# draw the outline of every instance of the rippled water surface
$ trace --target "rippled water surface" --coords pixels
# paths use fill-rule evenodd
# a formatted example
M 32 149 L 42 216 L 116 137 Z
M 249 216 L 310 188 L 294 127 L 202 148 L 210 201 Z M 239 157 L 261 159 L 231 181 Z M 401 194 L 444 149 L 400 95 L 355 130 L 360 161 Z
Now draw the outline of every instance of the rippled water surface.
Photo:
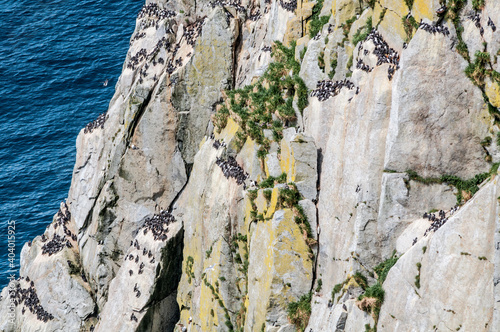
M 130 37 L 134 29 L 136 15 L 145 1 L 133 0 L 105 1 L 101 0 L 61 1 L 10 1 L 0 0 L 0 202 L 0 287 L 6 286 L 8 273 L 17 273 L 19 266 L 19 254 L 23 244 L 37 235 L 42 234 L 68 193 L 76 153 L 75 142 L 79 130 L 106 110 L 122 68 Z M 16 220 L 16 267 L 10 270 L 7 254 L 7 224 L 9 220 Z M 102 82 L 106 79 L 110 80 L 107 87 L 103 87 Z

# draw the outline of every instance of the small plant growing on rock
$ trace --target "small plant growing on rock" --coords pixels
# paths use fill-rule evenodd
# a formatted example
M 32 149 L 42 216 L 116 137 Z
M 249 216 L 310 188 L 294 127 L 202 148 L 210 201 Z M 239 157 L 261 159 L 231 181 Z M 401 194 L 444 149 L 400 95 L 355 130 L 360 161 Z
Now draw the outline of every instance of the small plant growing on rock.
M 359 28 L 353 36 L 353 45 L 357 45 L 359 41 L 364 41 L 368 35 L 371 31 L 373 26 L 372 25 L 372 17 L 370 16 L 367 20 L 367 21 L 364 27 Z
M 420 277 L 421 263 L 420 262 L 416 263 L 416 265 L 418 270 L 418 274 L 415 277 L 415 285 L 419 290 L 420 286 Z
M 263 195 L 267 202 L 269 202 L 271 200 L 272 194 L 272 190 L 264 190 L 263 193 Z
M 315 37 L 317 34 L 321 29 L 328 21 L 330 17 L 331 16 L 319 16 L 323 7 L 323 4 L 324 0 L 318 0 L 316 4 L 314 6 L 312 10 L 312 15 L 310 19 L 311 21 L 309 34 L 311 38 Z
M 319 55 L 318 56 L 318 65 L 321 70 L 324 71 L 325 67 L 324 55 L 324 51 L 321 51 Z
M 335 295 L 340 292 L 343 286 L 343 284 L 336 284 L 332 290 L 332 295 L 331 293 L 332 298 L 332 302 L 334 302 L 335 298 Z
M 485 67 L 490 61 L 490 57 L 489 53 L 477 51 L 475 54 L 476 59 L 475 59 L 474 63 L 470 63 L 465 69 L 465 73 L 471 80 L 474 84 L 480 87 L 484 87 L 484 80 L 488 73 Z
M 328 77 L 331 79 L 333 79 L 334 75 L 335 75 L 336 69 L 338 62 L 337 58 L 337 54 L 334 55 L 336 56 L 332 56 L 332 59 L 330 65 L 331 69 L 329 73 L 328 72 Z
M 377 324 L 381 306 L 384 300 L 385 292 L 382 285 L 385 280 L 390 269 L 396 264 L 398 258 L 394 252 L 392 257 L 381 263 L 374 268 L 377 278 L 377 282 L 373 285 L 367 288 L 366 289 L 365 293 L 359 296 L 357 304 L 359 308 L 371 314 L 375 321 L 375 325 Z
M 308 324 L 311 313 L 311 305 L 312 293 L 309 293 L 302 296 L 297 302 L 293 302 L 288 305 L 288 317 L 291 323 L 295 325 L 298 331 L 304 331 Z
M 209 249 L 209 250 L 206 251 L 206 259 L 209 259 L 211 255 L 212 251 L 212 245 Z
M 317 282 L 316 292 L 320 292 L 322 288 L 322 279 L 319 279 Z
M 482 140 L 480 144 L 484 147 L 489 146 L 490 146 L 492 142 L 492 138 L 489 136 L 486 137 Z
M 472 4 L 473 8 L 477 11 L 479 11 L 483 9 L 485 5 L 485 0 L 472 0 Z
M 188 283 L 190 284 L 192 279 L 196 278 L 195 277 L 193 270 L 194 260 L 192 256 L 188 256 L 186 262 L 186 264 L 185 271 L 188 277 Z

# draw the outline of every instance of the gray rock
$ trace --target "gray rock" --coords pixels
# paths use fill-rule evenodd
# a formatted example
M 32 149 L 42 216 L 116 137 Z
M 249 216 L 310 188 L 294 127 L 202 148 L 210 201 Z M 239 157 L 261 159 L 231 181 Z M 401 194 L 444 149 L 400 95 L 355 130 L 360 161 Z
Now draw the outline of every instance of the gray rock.
M 485 154 L 479 143 L 488 133 L 488 121 L 490 117 L 487 113 L 481 92 L 463 73 L 467 64 L 460 55 L 451 50 L 452 41 L 441 34 L 433 35 L 419 29 L 402 55 L 400 65 L 404 70 L 397 71 L 394 80 L 393 97 L 391 109 L 391 119 L 388 131 L 384 168 L 402 171 L 410 169 L 425 177 L 452 174 L 468 179 L 478 173 L 488 171 L 489 167 L 484 160 Z M 445 96 L 439 91 L 446 91 Z M 427 54 L 423 58 L 420 54 Z M 423 66 L 428 69 L 422 71 Z
M 499 185 L 496 179 L 483 187 L 476 196 L 450 218 L 446 224 L 420 241 L 402 256 L 390 271 L 384 284 L 385 298 L 378 325 L 390 330 L 397 329 L 406 329 L 429 330 L 434 328 L 443 329 L 449 328 L 469 330 L 479 328 L 489 332 L 496 329 L 498 316 L 495 311 L 498 294 L 492 281 L 497 277 L 498 253 L 493 244 L 497 237 L 498 219 L 495 212 L 498 206 Z M 415 281 L 418 274 L 420 281 L 420 287 L 416 286 Z M 421 263 L 421 268 L 416 267 L 417 263 Z

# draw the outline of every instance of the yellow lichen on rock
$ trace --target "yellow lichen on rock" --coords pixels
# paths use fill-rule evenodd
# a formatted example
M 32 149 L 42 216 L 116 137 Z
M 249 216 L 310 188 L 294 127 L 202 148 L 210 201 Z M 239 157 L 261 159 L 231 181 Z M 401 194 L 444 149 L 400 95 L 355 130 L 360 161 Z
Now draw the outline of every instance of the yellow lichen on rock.
M 199 313 L 200 311 L 200 322 L 202 325 L 202 330 L 205 331 L 213 330 L 215 326 L 219 325 L 217 312 L 221 310 L 218 303 L 215 298 L 210 287 L 206 285 L 202 279 L 201 284 L 200 303 Z M 220 275 L 221 247 L 221 241 L 217 241 L 216 243 L 212 244 L 210 256 L 203 261 L 204 265 L 204 278 L 215 290 L 215 283 L 218 279 Z
M 485 92 L 488 97 L 491 104 L 495 107 L 500 107 L 500 87 L 497 82 L 492 82 L 488 80 L 485 86 Z
M 312 278 L 312 262 L 309 256 L 309 250 L 299 226 L 295 223 L 292 209 L 277 210 L 273 218 L 257 224 L 251 240 L 249 275 L 249 297 L 246 326 L 245 330 L 254 331 L 259 331 L 262 325 L 271 320 L 269 316 L 272 312 L 273 317 L 279 312 L 281 317 L 286 317 L 286 311 L 289 303 L 298 300 L 299 296 L 308 292 Z M 282 326 L 290 323 L 285 319 L 276 324 Z
M 290 42 L 296 40 L 302 36 L 302 20 L 300 17 L 296 17 L 286 22 L 286 31 L 283 39 L 283 43 L 286 47 L 290 46 Z
M 297 256 L 301 256 L 301 261 L 303 269 L 307 274 L 305 278 L 312 279 L 312 275 L 308 272 L 312 272 L 312 262 L 309 258 L 309 247 L 305 242 L 303 234 L 294 219 L 294 215 L 291 209 L 284 209 L 284 218 L 276 227 L 275 231 L 281 240 L 275 243 L 275 250 L 276 260 L 275 268 L 278 275 L 282 276 L 297 269 Z
M 225 142 L 229 144 L 234 138 L 237 132 L 240 128 L 238 124 L 230 117 L 229 116 L 227 123 L 227 124 L 223 130 L 218 135 L 215 131 L 214 134 L 215 138 L 220 140 L 224 140 Z
M 289 143 L 284 138 L 281 142 L 281 157 L 280 164 L 282 172 L 286 173 L 287 175 L 287 182 L 293 182 L 295 179 L 295 161 L 293 156 L 293 152 Z
M 357 2 L 350 0 L 334 0 L 332 7 L 332 14 L 335 19 L 335 24 L 338 28 L 343 22 L 345 22 L 356 14 Z
M 437 8 L 434 8 L 434 4 L 433 1 L 425 0 L 415 0 L 412 10 L 412 14 L 415 18 L 418 23 L 421 19 L 426 18 L 432 21 L 434 18 L 434 13 Z
M 380 5 L 388 9 L 388 12 L 393 12 L 401 17 L 406 15 L 410 10 L 406 4 L 405 1 L 401 0 L 397 1 L 391 0 L 380 0 Z
M 272 218 L 273 215 L 276 209 L 279 193 L 279 188 L 273 188 L 272 193 L 271 199 L 266 213 L 265 218 Z
M 262 189 L 258 191 L 257 199 L 256 197 L 255 201 L 254 201 L 257 207 L 257 214 L 264 213 L 265 210 L 267 210 L 267 202 L 263 194 L 264 189 Z
M 391 10 L 387 10 L 384 16 L 384 18 L 381 22 L 378 28 L 379 30 L 386 40 L 390 47 L 397 49 L 402 49 L 402 45 L 406 38 L 406 34 L 403 23 L 402 18 L 407 15 L 408 11 L 404 12 L 397 12 L 397 14 Z

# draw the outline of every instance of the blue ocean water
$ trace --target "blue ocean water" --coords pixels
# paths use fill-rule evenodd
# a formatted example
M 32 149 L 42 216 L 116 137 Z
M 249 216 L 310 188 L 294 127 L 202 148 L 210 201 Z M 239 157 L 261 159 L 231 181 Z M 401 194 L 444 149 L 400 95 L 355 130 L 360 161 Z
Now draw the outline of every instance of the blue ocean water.
M 122 67 L 128 47 L 128 43 L 135 26 L 135 17 L 143 4 L 144 0 L 122 0 L 114 1 L 96 0 L 36 1 L 20 0 L 14 1 L 0 0 L 0 220 L 0 288 L 8 283 L 8 273 L 17 273 L 19 266 L 19 254 L 23 244 L 37 235 L 42 234 L 68 193 L 76 154 L 75 141 L 79 130 L 106 110 Z M 8 260 L 7 222 L 15 219 L 16 231 L 16 250 L 15 267 L 10 269 Z M 110 80 L 108 86 L 103 88 L 102 82 L 106 79 Z

